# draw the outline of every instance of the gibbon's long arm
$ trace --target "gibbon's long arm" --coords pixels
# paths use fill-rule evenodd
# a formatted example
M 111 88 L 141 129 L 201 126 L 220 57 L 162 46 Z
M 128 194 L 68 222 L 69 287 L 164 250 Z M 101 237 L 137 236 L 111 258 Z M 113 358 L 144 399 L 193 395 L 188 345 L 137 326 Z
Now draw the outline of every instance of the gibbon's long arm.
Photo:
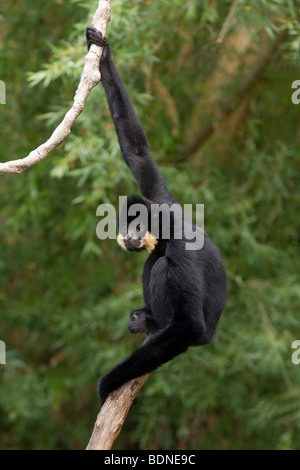
M 157 167 L 152 158 L 145 133 L 131 103 L 130 99 L 112 59 L 109 45 L 106 39 L 101 36 L 98 30 L 94 28 L 88 28 L 86 32 L 88 47 L 92 44 L 96 44 L 104 48 L 100 63 L 101 80 L 104 88 L 111 113 L 118 137 L 121 150 L 125 160 L 132 172 L 144 197 L 156 203 L 172 203 L 177 202 L 169 192 Z

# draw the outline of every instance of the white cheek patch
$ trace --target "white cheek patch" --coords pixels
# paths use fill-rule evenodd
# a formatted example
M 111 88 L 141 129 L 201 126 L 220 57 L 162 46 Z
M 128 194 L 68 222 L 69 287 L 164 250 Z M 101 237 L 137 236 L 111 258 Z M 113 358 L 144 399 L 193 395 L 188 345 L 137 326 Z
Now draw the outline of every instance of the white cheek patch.
M 118 244 L 119 244 L 122 249 L 126 250 L 126 247 L 124 241 L 124 237 L 120 234 L 118 234 L 117 239 Z
M 148 231 L 147 231 L 144 237 L 141 239 L 140 244 L 138 248 L 143 248 L 147 250 L 147 252 L 151 253 L 155 248 L 155 247 L 158 242 L 157 238 L 154 236 Z M 127 250 L 124 241 L 124 237 L 120 234 L 118 234 L 117 239 L 117 241 L 119 245 L 122 249 Z
M 157 238 L 154 236 L 148 231 L 147 231 L 144 238 L 141 240 L 141 244 L 140 246 L 146 249 L 149 253 L 153 251 L 154 250 L 156 245 L 158 242 Z

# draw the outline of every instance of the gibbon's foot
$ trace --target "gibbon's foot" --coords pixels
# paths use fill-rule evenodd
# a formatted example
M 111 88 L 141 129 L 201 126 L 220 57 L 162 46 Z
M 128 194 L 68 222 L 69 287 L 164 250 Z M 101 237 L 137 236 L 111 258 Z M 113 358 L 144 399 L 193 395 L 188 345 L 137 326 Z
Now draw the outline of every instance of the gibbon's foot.
M 86 29 L 86 36 L 88 48 L 89 49 L 92 44 L 94 44 L 98 46 L 103 47 L 107 44 L 107 40 L 102 35 L 102 33 L 95 28 L 93 27 L 89 27 L 87 28 Z
M 101 405 L 102 407 L 105 402 L 107 398 L 113 391 L 117 389 L 118 388 L 116 388 L 112 390 L 107 386 L 107 376 L 104 376 L 99 380 L 98 385 L 98 395 L 100 399 Z M 138 402 L 138 398 L 136 397 L 135 397 L 130 408 L 131 408 Z

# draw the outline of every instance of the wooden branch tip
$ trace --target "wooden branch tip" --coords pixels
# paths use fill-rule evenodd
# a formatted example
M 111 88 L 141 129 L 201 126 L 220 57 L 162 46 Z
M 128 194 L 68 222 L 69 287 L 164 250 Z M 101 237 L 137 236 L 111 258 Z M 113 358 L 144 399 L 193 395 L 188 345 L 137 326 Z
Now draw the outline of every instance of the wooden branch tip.
M 134 401 L 138 393 L 148 378 L 149 374 L 146 374 L 125 384 L 117 390 L 110 394 L 101 409 L 97 417 L 92 434 L 87 447 L 86 450 L 110 450 L 115 440 L 118 436 Z

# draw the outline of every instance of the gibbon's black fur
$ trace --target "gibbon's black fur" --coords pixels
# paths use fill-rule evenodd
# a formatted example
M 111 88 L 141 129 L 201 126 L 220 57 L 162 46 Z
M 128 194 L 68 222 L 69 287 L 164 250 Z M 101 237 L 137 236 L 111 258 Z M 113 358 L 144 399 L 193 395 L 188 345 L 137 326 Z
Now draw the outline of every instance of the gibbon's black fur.
M 205 232 L 203 249 L 187 251 L 184 239 L 173 239 L 166 240 L 159 238 L 151 241 L 150 246 L 140 244 L 141 238 L 137 240 L 123 233 L 119 242 L 124 248 L 135 251 L 146 247 L 150 253 L 145 263 L 143 274 L 143 287 L 145 307 L 134 311 L 130 315 L 129 331 L 133 333 L 144 332 L 151 335 L 140 347 L 100 379 L 98 389 L 102 404 L 110 393 L 128 381 L 150 372 L 187 350 L 188 347 L 207 344 L 212 340 L 221 314 L 225 306 L 226 296 L 226 273 L 219 251 Z M 137 196 L 128 200 L 127 206 L 137 202 L 143 203 L 149 212 L 151 203 L 171 205 L 177 202 L 169 192 L 157 167 L 152 158 L 147 140 L 140 122 L 136 115 L 126 90 L 113 62 L 108 41 L 94 28 L 88 28 L 86 33 L 88 48 L 93 44 L 104 47 L 100 63 L 102 82 L 104 88 L 124 159 L 135 177 L 143 197 Z

